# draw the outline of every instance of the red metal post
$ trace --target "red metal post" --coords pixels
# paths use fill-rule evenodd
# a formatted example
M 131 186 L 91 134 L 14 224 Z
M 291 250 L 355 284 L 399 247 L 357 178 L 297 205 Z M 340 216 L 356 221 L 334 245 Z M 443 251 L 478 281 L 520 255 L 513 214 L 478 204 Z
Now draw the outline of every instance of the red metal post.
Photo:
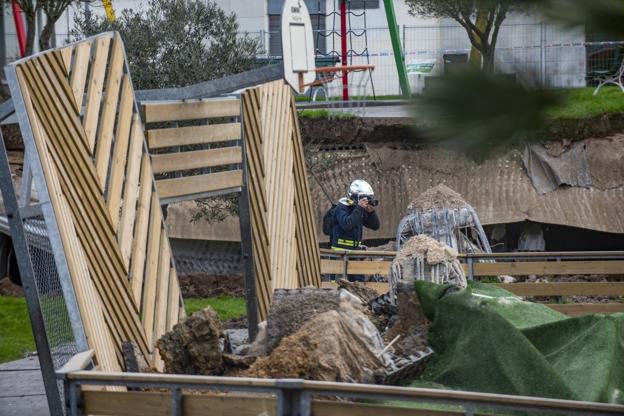
M 26 37 L 23 19 L 22 14 L 22 10 L 16 0 L 12 0 L 11 3 L 13 15 L 16 31 L 20 53 L 22 59 L 25 55 L 26 41 Z
M 341 37 L 341 63 L 343 67 L 347 66 L 347 19 L 346 0 L 340 0 L 340 15 Z M 348 73 L 344 68 L 342 71 L 342 96 L 344 101 L 349 101 L 348 80 Z

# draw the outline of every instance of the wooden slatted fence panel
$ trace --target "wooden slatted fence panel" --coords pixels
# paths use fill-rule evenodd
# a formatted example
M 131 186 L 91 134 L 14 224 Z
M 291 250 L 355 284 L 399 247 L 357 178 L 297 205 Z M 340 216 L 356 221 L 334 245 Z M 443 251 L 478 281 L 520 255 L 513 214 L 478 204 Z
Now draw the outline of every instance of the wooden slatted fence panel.
M 266 319 L 272 292 L 275 288 L 295 288 L 311 285 L 320 286 L 320 259 L 307 179 L 300 133 L 291 89 L 281 81 L 274 81 L 249 90 L 242 95 L 243 105 L 243 117 L 247 154 L 248 180 L 253 236 L 253 247 L 260 320 Z
M 98 369 L 116 371 L 121 368 L 121 341 L 134 340 L 151 364 L 161 365 L 153 346 L 156 340 L 182 317 L 179 286 L 172 262 L 143 129 L 124 57 L 122 41 L 117 34 L 106 33 L 76 44 L 47 52 L 14 64 L 19 87 L 11 93 L 22 95 L 28 119 L 25 125 L 20 125 L 23 131 L 32 130 L 32 136 L 24 139 L 34 141 L 57 223 L 89 346 L 94 349 Z

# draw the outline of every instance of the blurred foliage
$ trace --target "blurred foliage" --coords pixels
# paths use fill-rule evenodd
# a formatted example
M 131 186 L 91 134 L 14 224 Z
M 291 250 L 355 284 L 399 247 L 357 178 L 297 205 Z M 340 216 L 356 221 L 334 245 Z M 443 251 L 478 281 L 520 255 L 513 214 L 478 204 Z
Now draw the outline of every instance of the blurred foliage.
M 528 88 L 516 83 L 512 77 L 467 69 L 447 75 L 428 86 L 424 95 L 416 99 L 416 117 L 427 124 L 423 135 L 434 142 L 446 144 L 456 150 L 465 152 L 477 160 L 484 159 L 499 148 L 526 141 L 530 137 L 540 137 L 530 134 L 544 127 L 549 118 L 585 118 L 604 113 L 621 111 L 622 100 L 620 96 L 616 98 L 611 90 L 604 90 L 595 98 L 585 89 L 579 89 L 579 93 L 570 93 L 536 87 Z M 543 15 L 567 26 L 585 25 L 586 29 L 619 36 L 624 35 L 624 0 L 515 0 L 515 5 L 529 9 L 533 15 Z
M 460 72 L 449 74 L 427 89 L 424 95 L 416 99 L 415 111 L 419 120 L 427 120 L 425 136 L 436 142 L 443 142 L 456 150 L 465 152 L 478 160 L 484 158 L 500 147 L 526 140 L 527 134 L 541 127 L 547 117 L 546 111 L 560 102 L 559 96 L 551 91 L 536 89 L 530 90 L 515 82 L 514 77 L 475 70 L 465 70 Z
M 191 222 L 197 222 L 201 220 L 204 220 L 210 223 L 216 223 L 224 221 L 227 217 L 239 215 L 238 194 L 230 194 L 232 195 L 220 196 L 198 200 L 195 201 L 197 209 L 192 213 Z
M 239 33 L 239 27 L 234 14 L 226 14 L 214 1 L 186 0 L 149 0 L 147 10 L 123 9 L 115 22 L 110 22 L 104 17 L 94 15 L 90 9 L 80 9 L 74 20 L 74 26 L 71 33 L 75 41 L 106 31 L 117 30 L 123 39 L 135 90 L 184 86 L 245 71 L 254 67 L 255 57 L 259 47 L 257 41 Z

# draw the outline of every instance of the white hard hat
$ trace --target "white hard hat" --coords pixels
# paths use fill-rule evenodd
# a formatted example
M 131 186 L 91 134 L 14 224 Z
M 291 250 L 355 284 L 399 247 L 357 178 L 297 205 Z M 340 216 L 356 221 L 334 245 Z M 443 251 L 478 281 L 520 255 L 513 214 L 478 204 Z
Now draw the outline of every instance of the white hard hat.
M 348 194 L 349 198 L 356 200 L 358 199 L 358 196 L 366 196 L 370 197 L 374 196 L 374 191 L 369 183 L 361 179 L 357 179 L 352 182 L 349 188 Z

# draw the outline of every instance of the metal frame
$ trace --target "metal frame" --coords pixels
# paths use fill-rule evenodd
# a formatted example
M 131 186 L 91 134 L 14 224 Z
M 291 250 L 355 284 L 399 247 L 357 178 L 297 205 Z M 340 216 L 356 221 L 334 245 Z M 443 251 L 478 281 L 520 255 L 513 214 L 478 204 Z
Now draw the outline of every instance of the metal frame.
M 339 397 L 350 399 L 379 400 L 397 400 L 424 403 L 458 405 L 463 407 L 465 415 L 472 415 L 477 408 L 482 408 L 513 411 L 546 412 L 569 415 L 608 415 L 623 414 L 624 405 L 533 397 L 446 390 L 314 381 L 298 379 L 263 379 L 205 376 L 196 376 L 130 373 L 103 373 L 81 370 L 88 361 L 88 353 L 82 353 L 57 373 L 57 377 L 64 382 L 68 415 L 77 416 L 82 414 L 80 406 L 82 385 L 116 386 L 143 388 L 167 389 L 171 391 L 171 415 L 182 415 L 182 389 L 215 390 L 229 392 L 251 392 L 255 394 L 272 394 L 276 396 L 277 416 L 311 416 L 313 396 Z
M 239 95 L 240 109 L 241 148 L 242 157 L 243 185 L 239 197 L 239 220 L 241 240 L 241 252 L 243 263 L 247 319 L 249 340 L 252 341 L 257 335 L 259 319 L 258 310 L 258 303 L 256 286 L 255 263 L 253 252 L 253 231 L 251 223 L 251 212 L 248 181 L 247 150 L 246 137 L 244 131 L 244 116 L 242 96 Z
M 47 398 L 49 411 L 52 416 L 63 415 L 63 408 L 59 390 L 55 378 L 53 361 L 37 291 L 33 267 L 23 226 L 22 218 L 12 180 L 9 162 L 2 133 L 0 130 L 0 187 L 2 192 L 8 223 L 10 229 L 25 296 L 40 365 L 45 390 Z

